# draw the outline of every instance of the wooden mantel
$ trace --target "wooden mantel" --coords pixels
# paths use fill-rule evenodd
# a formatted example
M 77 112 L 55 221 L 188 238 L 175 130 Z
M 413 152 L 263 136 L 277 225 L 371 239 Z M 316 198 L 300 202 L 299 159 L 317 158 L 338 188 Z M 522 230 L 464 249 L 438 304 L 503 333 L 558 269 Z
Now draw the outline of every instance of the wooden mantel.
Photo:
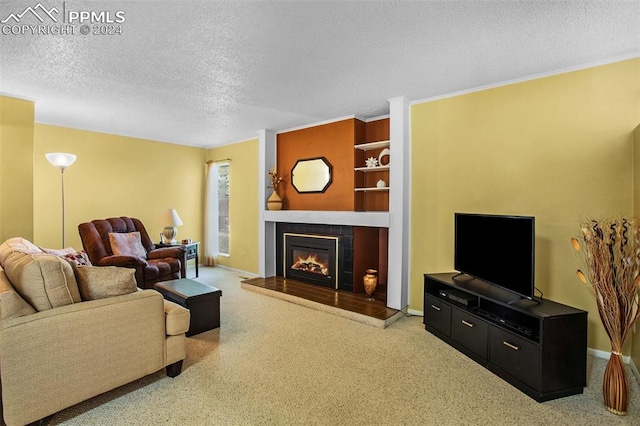
M 389 212 L 359 212 L 337 211 L 317 211 L 295 210 L 286 210 L 274 211 L 264 210 L 262 219 L 266 222 L 278 222 L 299 223 L 322 224 L 360 226 L 387 228 L 389 227 Z

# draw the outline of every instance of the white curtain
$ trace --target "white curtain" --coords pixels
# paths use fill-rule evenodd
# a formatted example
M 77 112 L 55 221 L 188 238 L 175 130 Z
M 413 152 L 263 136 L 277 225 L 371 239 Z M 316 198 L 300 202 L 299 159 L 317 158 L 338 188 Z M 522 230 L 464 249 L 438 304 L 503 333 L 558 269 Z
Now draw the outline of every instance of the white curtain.
M 217 233 L 218 219 L 218 167 L 216 163 L 212 162 L 207 162 L 207 167 L 205 191 L 204 226 L 203 259 L 203 264 L 207 266 L 215 266 L 215 258 L 218 252 L 218 237 Z

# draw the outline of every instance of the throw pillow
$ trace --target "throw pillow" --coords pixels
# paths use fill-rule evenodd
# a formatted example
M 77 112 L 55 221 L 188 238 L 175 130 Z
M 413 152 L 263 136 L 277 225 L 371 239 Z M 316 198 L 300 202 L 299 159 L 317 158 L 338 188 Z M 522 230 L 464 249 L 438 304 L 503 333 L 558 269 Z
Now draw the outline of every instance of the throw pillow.
M 135 278 L 135 270 L 130 268 L 124 268 L 112 266 L 101 267 L 87 266 L 81 266 L 73 265 L 76 275 L 81 296 L 84 301 L 100 299 L 127 294 L 137 291 L 137 286 Z
M 112 251 L 114 255 L 131 256 L 136 256 L 146 258 L 147 254 L 141 242 L 140 232 L 136 231 L 137 232 L 123 233 L 109 233 L 108 235 Z
M 83 249 L 82 251 L 64 254 L 62 258 L 73 264 L 80 266 L 92 266 L 92 263 L 91 263 L 87 253 Z
M 38 311 L 42 311 L 79 302 L 81 301 L 79 290 L 74 273 L 68 262 L 53 255 L 42 253 L 31 254 L 18 252 L 14 252 L 6 259 L 4 268 L 6 276 L 20 296 L 34 308 Z
M 15 252 L 30 253 L 42 253 L 42 250 L 35 245 L 29 241 L 23 238 L 19 237 L 15 237 L 7 240 L 0 245 L 0 266 L 4 266 L 5 261 L 8 256 Z
M 59 257 L 62 257 L 67 254 L 76 252 L 76 251 L 73 247 L 69 247 L 62 249 L 52 249 L 41 247 L 40 248 L 41 250 L 46 253 L 55 255 Z

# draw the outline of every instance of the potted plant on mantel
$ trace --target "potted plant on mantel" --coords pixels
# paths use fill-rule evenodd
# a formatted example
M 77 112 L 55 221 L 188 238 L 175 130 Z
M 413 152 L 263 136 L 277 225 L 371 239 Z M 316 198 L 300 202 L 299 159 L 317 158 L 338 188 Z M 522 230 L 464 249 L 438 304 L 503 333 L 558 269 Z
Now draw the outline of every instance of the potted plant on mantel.
M 599 315 L 611 342 L 612 352 L 604 373 L 603 386 L 604 404 L 609 411 L 619 415 L 626 415 L 628 406 L 628 384 L 621 353 L 626 338 L 638 317 L 639 311 L 640 283 L 640 220 L 636 218 L 614 218 L 616 219 L 586 220 L 581 223 L 581 237 L 572 239 L 572 246 L 581 256 L 586 263 L 587 269 L 587 276 L 579 269 L 576 273 L 583 283 L 591 286 L 592 291 L 595 296 Z
M 282 210 L 282 201 L 281 197 L 277 194 L 277 186 L 284 181 L 283 177 L 279 175 L 275 166 L 274 166 L 269 170 L 268 174 L 270 181 L 269 187 L 273 189 L 272 193 L 267 200 L 267 208 L 270 210 Z

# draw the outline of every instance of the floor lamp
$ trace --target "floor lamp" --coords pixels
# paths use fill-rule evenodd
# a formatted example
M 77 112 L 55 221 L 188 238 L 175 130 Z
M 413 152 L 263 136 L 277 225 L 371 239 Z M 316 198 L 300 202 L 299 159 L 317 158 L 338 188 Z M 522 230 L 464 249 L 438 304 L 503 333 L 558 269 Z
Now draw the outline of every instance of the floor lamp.
M 44 155 L 48 161 L 53 165 L 59 167 L 61 171 L 61 179 L 62 211 L 62 247 L 60 248 L 65 248 L 65 206 L 64 183 L 64 171 L 66 168 L 74 163 L 77 157 L 76 155 L 67 153 L 48 153 Z

